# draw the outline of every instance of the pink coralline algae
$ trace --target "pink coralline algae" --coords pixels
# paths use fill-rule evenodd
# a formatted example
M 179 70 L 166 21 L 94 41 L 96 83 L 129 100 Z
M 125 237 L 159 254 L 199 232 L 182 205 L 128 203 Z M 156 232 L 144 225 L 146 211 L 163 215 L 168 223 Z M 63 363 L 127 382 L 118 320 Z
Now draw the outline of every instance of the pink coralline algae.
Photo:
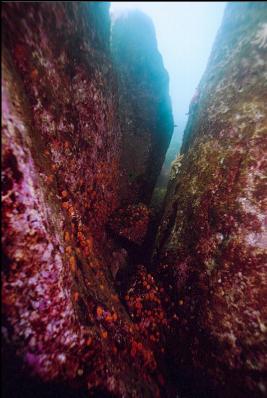
M 4 264 L 2 284 L 2 295 L 3 311 L 13 331 L 12 335 L 8 336 L 9 340 L 19 345 L 17 353 L 23 357 L 30 367 L 45 379 L 53 378 L 63 371 L 62 364 L 68 359 L 73 365 L 68 371 L 68 377 L 75 378 L 79 360 L 71 352 L 60 359 L 60 353 L 66 352 L 71 344 L 74 351 L 79 350 L 84 331 L 82 326 L 75 323 L 75 313 L 71 303 L 69 287 L 71 283 L 69 270 L 64 268 L 62 261 L 63 246 L 59 234 L 52 235 L 49 226 L 49 218 L 53 217 L 49 213 L 49 209 L 45 204 L 44 192 L 27 141 L 28 126 L 26 120 L 21 117 L 23 110 L 18 93 L 18 87 L 9 81 L 9 71 L 4 64 L 3 101 L 8 104 L 8 110 L 3 115 L 3 159 L 4 187 L 2 200 L 3 210 L 3 223 L 4 233 L 3 242 L 9 261 Z M 11 86 L 14 90 L 13 97 L 9 97 Z M 58 225 L 62 222 L 62 216 L 59 215 Z M 20 347 L 19 341 L 28 342 Z

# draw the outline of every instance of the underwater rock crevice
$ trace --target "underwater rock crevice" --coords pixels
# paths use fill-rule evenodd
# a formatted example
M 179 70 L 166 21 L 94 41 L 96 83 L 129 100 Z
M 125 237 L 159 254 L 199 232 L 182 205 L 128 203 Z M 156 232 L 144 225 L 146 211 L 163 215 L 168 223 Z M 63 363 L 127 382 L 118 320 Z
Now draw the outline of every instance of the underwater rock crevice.
M 7 3 L 3 4 L 2 103 L 2 164 L 3 258 L 2 287 L 4 354 L 6 393 L 16 398 L 37 393 L 44 396 L 79 396 L 139 398 L 210 397 L 261 398 L 266 395 L 266 319 L 265 287 L 266 209 L 264 168 L 266 164 L 266 124 L 264 66 L 264 44 L 260 40 L 266 7 L 259 3 L 229 3 L 205 73 L 200 83 L 197 106 L 191 108 L 182 149 L 183 156 L 178 158 L 175 173 L 170 179 L 155 242 L 159 213 L 148 208 L 150 197 L 172 134 L 173 124 L 168 87 L 168 77 L 158 50 L 153 25 L 149 18 L 138 12 L 122 17 L 113 25 L 111 50 L 109 6 L 106 2 Z

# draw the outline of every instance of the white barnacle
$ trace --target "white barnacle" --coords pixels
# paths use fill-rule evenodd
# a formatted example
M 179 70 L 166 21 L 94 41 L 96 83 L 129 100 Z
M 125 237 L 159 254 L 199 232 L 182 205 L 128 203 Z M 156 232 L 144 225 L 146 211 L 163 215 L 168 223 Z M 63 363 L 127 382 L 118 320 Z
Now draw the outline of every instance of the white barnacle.
M 255 40 L 252 41 L 253 44 L 257 44 L 259 48 L 266 48 L 267 46 L 267 23 L 263 23 L 257 33 L 256 36 Z

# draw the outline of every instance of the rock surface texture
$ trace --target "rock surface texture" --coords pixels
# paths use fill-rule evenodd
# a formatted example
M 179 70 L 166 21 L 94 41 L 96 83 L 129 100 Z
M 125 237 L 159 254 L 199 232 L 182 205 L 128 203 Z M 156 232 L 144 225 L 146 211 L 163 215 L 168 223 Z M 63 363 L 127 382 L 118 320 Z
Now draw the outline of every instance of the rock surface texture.
M 112 27 L 112 55 L 118 72 L 119 90 L 119 106 L 120 124 L 122 136 L 121 172 L 122 174 L 120 191 L 121 199 L 129 203 L 135 203 L 139 201 L 149 204 L 154 187 L 164 161 L 165 154 L 170 142 L 173 130 L 173 122 L 170 99 L 168 89 L 169 81 L 168 74 L 164 67 L 162 58 L 157 48 L 156 36 L 153 24 L 149 17 L 139 11 L 132 11 L 116 19 Z
M 156 259 L 158 276 L 167 288 L 175 305 L 170 315 L 178 319 L 171 346 L 170 354 L 179 371 L 194 378 L 199 389 L 204 380 L 206 394 L 201 395 L 199 390 L 194 396 L 208 396 L 208 391 L 218 397 L 262 397 L 267 395 L 267 303 L 266 288 L 267 230 L 266 176 L 267 132 L 266 97 L 267 90 L 266 67 L 266 32 L 267 10 L 266 3 L 231 3 L 227 5 L 222 25 L 217 36 L 207 68 L 199 86 L 199 93 L 190 110 L 190 115 L 183 142 L 181 163 L 176 171 L 176 178 L 169 183 L 165 212 L 157 238 Z
M 110 26 L 108 4 L 87 2 L 22 3 L 4 3 L 2 12 L 3 26 L 2 88 L 3 92 L 2 154 L 3 174 L 2 184 L 3 246 L 4 250 L 2 280 L 3 326 L 4 343 L 5 387 L 7 396 L 73 396 L 87 390 L 92 396 L 159 397 L 160 385 L 153 351 L 134 324 L 116 292 L 112 278 L 116 273 L 112 263 L 120 249 L 108 235 L 105 226 L 110 215 L 119 205 L 118 190 L 119 186 L 121 137 L 117 114 L 118 105 L 116 80 L 109 51 Z M 135 360 L 130 356 L 133 344 L 135 348 Z M 67 386 L 65 391 L 59 389 Z
M 111 56 L 109 5 L 105 2 L 12 2 L 3 4 L 2 99 L 2 222 L 3 232 L 2 285 L 3 385 L 5 397 L 20 398 L 82 398 L 86 397 L 149 398 L 261 398 L 267 395 L 266 290 L 266 125 L 266 31 L 267 3 L 232 2 L 228 6 L 205 73 L 190 107 L 190 115 L 181 153 L 173 163 L 163 217 L 158 233 L 153 261 L 149 264 L 145 246 L 149 239 L 151 212 L 148 203 L 172 133 L 173 124 L 168 93 L 168 77 L 157 49 L 154 29 L 149 19 L 137 11 L 117 20 L 113 28 Z

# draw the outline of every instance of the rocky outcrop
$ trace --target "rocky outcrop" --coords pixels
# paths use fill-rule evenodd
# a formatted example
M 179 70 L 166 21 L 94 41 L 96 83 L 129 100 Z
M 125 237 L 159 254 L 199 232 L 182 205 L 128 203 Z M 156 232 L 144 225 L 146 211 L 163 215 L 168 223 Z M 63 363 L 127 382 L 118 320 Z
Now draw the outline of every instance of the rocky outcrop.
M 5 381 L 6 395 L 14 397 L 31 396 L 76 396 L 87 390 L 92 396 L 157 397 L 161 387 L 158 377 L 157 363 L 150 345 L 135 326 L 116 291 L 113 279 L 121 263 L 125 263 L 128 255 L 108 236 L 106 225 L 110 215 L 119 205 L 119 187 L 121 135 L 117 117 L 118 107 L 116 81 L 109 52 L 109 11 L 106 3 L 83 2 L 23 3 L 4 3 L 2 12 L 3 32 L 2 84 L 3 90 L 2 156 L 3 170 L 2 190 L 3 244 L 4 251 L 2 281 L 2 295 Z M 135 360 L 130 356 L 134 345 Z
M 267 151 L 266 78 L 266 22 L 267 10 L 266 3 L 230 3 L 226 9 L 222 26 L 219 32 L 205 73 L 199 85 L 198 95 L 191 107 L 188 124 L 185 132 L 180 162 L 175 179 L 170 181 L 164 214 L 157 240 L 156 258 L 158 277 L 164 284 L 175 305 L 169 312 L 169 317 L 177 320 L 169 350 L 178 374 L 182 372 L 194 380 L 198 390 L 192 396 L 207 396 L 210 390 L 217 397 L 261 397 L 267 394 L 266 374 L 267 370 L 266 353 L 267 348 L 266 277 L 266 155 Z M 204 384 L 204 393 L 200 391 Z
M 117 18 L 112 27 L 112 55 L 118 72 L 119 88 L 119 103 L 120 125 L 122 133 L 121 175 L 120 193 L 121 199 L 127 203 L 136 203 L 140 201 L 149 204 L 154 186 L 161 169 L 164 159 L 173 131 L 173 121 L 168 86 L 168 75 L 163 65 L 162 58 L 157 48 L 156 36 L 152 21 L 141 12 L 136 10 Z

